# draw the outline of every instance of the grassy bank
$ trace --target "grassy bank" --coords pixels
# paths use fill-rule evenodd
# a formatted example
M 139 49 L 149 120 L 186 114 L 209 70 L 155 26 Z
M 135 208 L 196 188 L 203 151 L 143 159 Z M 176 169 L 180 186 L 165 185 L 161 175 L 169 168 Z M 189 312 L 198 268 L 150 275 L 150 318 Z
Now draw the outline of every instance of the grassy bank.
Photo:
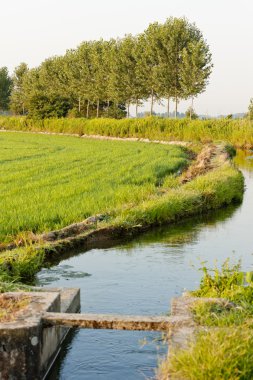
M 143 202 L 138 206 L 124 210 L 117 216 L 114 223 L 118 225 L 126 226 L 131 226 L 137 224 L 145 225 L 160 224 L 174 222 L 183 218 L 198 214 L 204 213 L 209 210 L 216 209 L 229 204 L 234 201 L 241 201 L 243 193 L 243 178 L 240 172 L 227 163 L 216 169 L 196 178 L 190 182 L 183 185 L 178 185 L 168 191 Z
M 167 119 L 156 117 L 152 117 L 137 119 L 125 119 L 121 120 L 109 119 L 93 119 L 89 120 L 80 118 L 74 119 L 56 119 L 34 120 L 24 117 L 0 117 L 0 127 L 11 130 L 34 131 L 43 131 L 59 133 L 66 133 L 82 135 L 94 135 L 111 136 L 125 138 L 133 137 L 134 138 L 146 138 L 151 140 L 178 141 L 188 141 L 205 143 L 215 141 L 226 141 L 239 148 L 253 148 L 253 123 L 245 119 L 239 120 L 217 119 L 206 120 L 172 119 Z
M 216 268 L 212 271 L 205 267 L 203 269 L 204 274 L 200 284 L 200 288 L 190 294 L 196 297 L 202 297 L 200 301 L 193 302 L 192 311 L 195 322 L 201 329 L 197 334 L 195 339 L 190 342 L 187 349 L 172 349 L 168 360 L 164 361 L 161 365 L 159 371 L 161 380 L 167 380 L 168 376 L 172 379 L 200 380 L 205 379 L 245 380 L 253 377 L 253 284 L 253 272 L 245 273 L 241 271 L 240 263 L 231 266 L 228 260 L 223 264 L 221 269 Z M 206 296 L 209 302 L 203 300 Z

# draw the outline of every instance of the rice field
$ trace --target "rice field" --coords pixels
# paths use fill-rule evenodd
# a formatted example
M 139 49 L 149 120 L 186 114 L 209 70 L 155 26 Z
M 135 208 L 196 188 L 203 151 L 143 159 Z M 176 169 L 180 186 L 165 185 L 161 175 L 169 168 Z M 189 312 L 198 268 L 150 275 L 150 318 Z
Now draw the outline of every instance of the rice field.
M 1 170 L 0 183 L 0 241 L 10 241 L 16 235 L 25 231 L 41 232 L 56 229 L 81 220 L 98 213 L 112 213 L 132 205 L 137 205 L 151 198 L 159 192 L 159 188 L 165 183 L 167 187 L 175 178 L 174 174 L 186 166 L 189 161 L 187 151 L 183 147 L 176 146 L 119 141 L 103 141 L 91 139 L 82 139 L 77 137 L 42 135 L 36 134 L 7 132 L 0 134 L 0 166 Z

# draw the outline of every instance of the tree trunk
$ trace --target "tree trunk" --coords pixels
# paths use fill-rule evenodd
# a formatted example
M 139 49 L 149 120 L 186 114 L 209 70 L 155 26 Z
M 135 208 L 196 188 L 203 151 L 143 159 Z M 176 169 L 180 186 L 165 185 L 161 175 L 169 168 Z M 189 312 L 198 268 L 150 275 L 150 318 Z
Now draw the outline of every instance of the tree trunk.
M 100 102 L 98 98 L 97 103 L 97 119 L 99 116 L 99 108 Z
M 90 100 L 88 100 L 87 103 L 86 116 L 87 120 L 89 117 L 89 112 Z
M 151 103 L 150 116 L 154 115 L 153 114 L 153 110 L 154 98 L 154 92 L 152 87 L 151 98 Z
M 117 102 L 115 102 L 115 115 L 116 119 L 118 115 L 119 103 Z
M 78 110 L 80 114 L 81 108 L 81 99 L 79 96 L 78 101 Z
M 177 119 L 178 107 L 178 98 L 176 95 L 175 102 L 175 119 Z
M 193 96 L 191 100 L 190 114 L 190 121 L 192 119 L 193 107 Z
M 109 114 L 110 100 L 107 100 L 107 117 Z
M 170 97 L 168 97 L 167 100 L 167 116 L 169 119 L 170 115 Z
M 22 105 L 22 110 L 23 116 L 25 114 L 25 110 L 24 103 Z
M 138 99 L 136 99 L 136 118 L 138 118 Z
M 127 105 L 127 118 L 129 118 L 130 114 L 130 102 L 128 102 Z

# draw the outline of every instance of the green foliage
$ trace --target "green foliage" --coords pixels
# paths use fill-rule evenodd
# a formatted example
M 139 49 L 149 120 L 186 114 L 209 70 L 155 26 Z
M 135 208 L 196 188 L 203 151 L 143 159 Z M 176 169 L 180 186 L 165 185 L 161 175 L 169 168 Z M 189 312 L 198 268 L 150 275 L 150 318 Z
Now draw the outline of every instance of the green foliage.
M 241 266 L 240 262 L 232 266 L 228 258 L 223 264 L 221 269 L 215 268 L 212 270 L 207 268 L 204 262 L 201 269 L 203 273 L 199 289 L 193 292 L 192 295 L 199 297 L 223 298 L 229 300 L 228 302 L 219 302 L 214 300 L 213 302 L 197 301 L 193 307 L 193 312 L 195 316 L 195 320 L 201 325 L 214 326 L 228 326 L 248 323 L 253 316 L 253 272 L 249 272 L 245 273 L 241 271 Z M 231 304 L 230 301 L 235 302 L 235 304 Z
M 14 87 L 12 95 L 12 110 L 16 113 L 23 114 L 26 108 L 29 115 L 34 116 L 34 101 L 37 105 L 37 98 L 40 98 L 40 108 L 44 108 L 42 102 L 48 103 L 48 99 L 57 96 L 66 99 L 72 108 L 77 108 L 79 114 L 85 117 L 123 117 L 127 114 L 121 108 L 127 106 L 128 117 L 130 104 L 136 104 L 136 116 L 138 112 L 138 105 L 149 98 L 151 99 L 151 115 L 153 111 L 154 101 L 158 101 L 163 98 L 177 100 L 196 96 L 205 89 L 212 67 L 209 48 L 201 33 L 195 24 L 189 23 L 187 19 L 170 17 L 164 24 L 153 23 L 142 33 L 137 36 L 128 35 L 121 39 L 116 39 L 92 41 L 85 41 L 75 49 L 70 50 L 63 56 L 54 56 L 43 61 L 39 67 L 28 71 L 26 64 L 21 64 L 15 69 L 14 78 Z M 64 115 L 66 111 L 59 112 L 58 104 L 50 102 L 56 108 L 55 112 L 51 111 L 49 114 Z M 114 106 L 109 113 L 110 104 Z
M 228 153 L 229 157 L 231 157 L 231 158 L 236 156 L 236 149 L 230 144 L 226 144 L 225 147 L 226 152 Z
M 202 266 L 203 276 L 201 280 L 200 286 L 198 290 L 192 292 L 193 295 L 199 297 L 219 297 L 228 299 L 237 303 L 241 303 L 244 302 L 249 303 L 253 303 L 253 293 L 252 272 L 245 274 L 241 271 L 241 266 L 240 262 L 232 266 L 228 258 L 222 265 L 221 269 L 217 268 L 213 269 L 209 269 L 204 265 Z
M 248 115 L 250 120 L 253 120 L 253 97 L 250 101 L 250 104 L 248 108 Z
M 185 115 L 187 119 L 188 118 L 192 120 L 194 120 L 198 119 L 198 115 L 195 112 L 193 108 L 194 107 L 189 107 L 186 111 Z
M 15 68 L 12 80 L 13 82 L 13 86 L 11 94 L 10 104 L 10 108 L 13 113 L 17 115 L 21 114 L 23 115 L 27 113 L 26 100 L 26 98 L 24 86 L 24 82 L 25 78 L 29 71 L 28 67 L 26 63 L 22 63 L 17 67 Z
M 14 283 L 19 282 L 31 282 L 34 278 L 35 274 L 41 269 L 44 259 L 44 249 L 36 249 L 31 246 L 25 246 L 27 247 L 20 248 L 10 251 L 6 251 L 0 255 L 0 282 L 10 282 Z
M 69 99 L 56 95 L 49 96 L 40 94 L 32 96 L 30 100 L 29 117 L 37 119 L 64 117 L 66 116 L 70 108 Z
M 148 117 L 141 119 L 129 119 L 119 120 L 103 118 L 94 120 L 88 120 L 83 118 L 75 119 L 58 119 L 34 120 L 24 117 L 0 117 L 0 128 L 12 130 L 35 131 L 43 131 L 59 133 L 66 133 L 109 136 L 120 137 L 147 138 L 151 140 L 176 141 L 186 141 L 206 143 L 216 141 L 226 141 L 236 147 L 245 148 L 249 148 L 253 147 L 253 124 L 248 120 L 225 120 L 227 119 L 197 120 L 181 119 L 175 120 L 156 117 Z
M 12 85 L 12 81 L 8 73 L 8 71 L 7 67 L 3 67 L 1 68 L 0 69 L 0 110 L 4 111 L 7 110 L 8 110 L 9 106 L 11 91 Z

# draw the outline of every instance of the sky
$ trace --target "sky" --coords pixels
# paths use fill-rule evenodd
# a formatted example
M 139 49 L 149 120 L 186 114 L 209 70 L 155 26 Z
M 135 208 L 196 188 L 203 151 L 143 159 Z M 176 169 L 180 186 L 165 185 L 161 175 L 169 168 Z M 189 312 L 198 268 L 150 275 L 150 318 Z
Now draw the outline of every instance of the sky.
M 145 30 L 149 24 L 156 21 L 163 22 L 170 16 L 179 17 L 185 16 L 190 22 L 195 22 L 197 26 L 202 32 L 210 48 L 212 54 L 214 67 L 206 91 L 195 100 L 194 107 L 198 114 L 223 115 L 234 113 L 246 112 L 253 93 L 253 0 L 172 0 L 79 0 L 8 0 L 1 3 L 0 41 L 0 67 L 7 66 L 10 72 L 22 62 L 26 62 L 30 67 L 38 66 L 44 59 L 54 55 L 62 55 L 67 49 L 76 48 L 83 40 L 117 37 L 121 37 L 129 33 L 136 34 Z M 190 105 L 190 101 L 181 101 L 178 110 L 183 113 Z M 167 107 L 156 104 L 155 112 L 165 112 Z M 143 108 L 147 109 L 148 105 Z

